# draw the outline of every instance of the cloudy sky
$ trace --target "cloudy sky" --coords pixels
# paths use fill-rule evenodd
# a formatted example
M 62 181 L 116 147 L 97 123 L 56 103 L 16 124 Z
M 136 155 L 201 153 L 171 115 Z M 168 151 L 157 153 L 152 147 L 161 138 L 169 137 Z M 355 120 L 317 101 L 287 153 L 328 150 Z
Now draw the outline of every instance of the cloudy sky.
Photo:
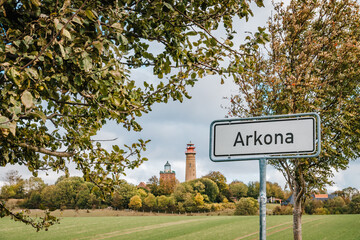
M 137 133 L 127 132 L 122 126 L 111 123 L 105 126 L 99 134 L 99 138 L 106 139 L 119 138 L 113 144 L 123 145 L 133 143 L 139 138 L 151 140 L 144 154 L 149 160 L 136 169 L 127 171 L 124 178 L 131 183 L 147 182 L 150 177 L 154 175 L 159 176 L 159 171 L 163 170 L 165 164 L 168 160 L 176 174 L 177 179 L 181 182 L 185 180 L 185 155 L 186 145 L 191 142 L 196 146 L 197 177 L 201 177 L 211 171 L 219 171 L 226 176 L 228 183 L 236 179 L 247 183 L 251 181 L 259 181 L 259 161 L 251 161 L 216 163 L 212 162 L 208 157 L 209 149 L 209 134 L 211 122 L 225 117 L 227 111 L 222 106 L 229 105 L 225 97 L 237 93 L 236 87 L 230 80 L 221 85 L 219 77 L 213 76 L 200 80 L 194 87 L 189 89 L 192 99 L 185 99 L 183 103 L 175 102 L 155 105 L 152 112 L 142 117 L 139 121 L 143 128 L 143 132 Z M 333 179 L 335 185 L 328 188 L 329 192 L 351 186 L 360 189 L 360 160 L 351 162 L 347 170 L 336 173 Z M 267 1 L 264 8 L 254 8 L 254 17 L 247 23 L 237 22 L 237 32 L 254 31 L 259 26 L 265 26 L 267 18 L 271 15 L 271 3 Z M 278 182 L 283 188 L 286 184 L 282 174 L 268 165 L 267 170 L 267 181 Z M 133 76 L 137 81 L 148 80 L 156 80 L 149 69 L 142 68 L 134 72 Z M 8 170 L 18 170 L 24 178 L 30 178 L 30 174 L 24 167 L 14 166 L 8 166 L 0 169 L 0 176 L 4 176 Z M 39 174 L 47 183 L 52 184 L 62 174 L 44 173 Z M 80 175 L 76 170 L 71 170 L 71 175 Z M 103 144 L 109 145 L 112 143 L 104 142 Z M 242 41 L 243 36 L 237 40 Z

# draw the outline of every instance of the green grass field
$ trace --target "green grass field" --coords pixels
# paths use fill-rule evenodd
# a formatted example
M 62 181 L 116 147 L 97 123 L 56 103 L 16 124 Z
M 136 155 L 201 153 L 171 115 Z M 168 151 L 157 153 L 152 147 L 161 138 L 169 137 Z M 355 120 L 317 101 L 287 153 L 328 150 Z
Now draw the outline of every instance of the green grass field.
M 259 216 L 146 216 L 121 216 L 117 217 L 66 217 L 61 219 L 61 224 L 53 226 L 47 232 L 43 231 L 37 233 L 34 229 L 21 223 L 12 221 L 9 217 L 0 219 L 0 239 L 20 239 L 52 239 L 137 239 L 205 239 L 209 240 L 244 239 L 258 239 L 259 221 Z M 311 216 L 304 215 L 303 218 L 303 239 L 322 239 L 331 240 L 339 239 L 341 240 L 360 239 L 360 215 L 333 215 Z M 292 216 L 267 216 L 267 239 L 292 239 Z

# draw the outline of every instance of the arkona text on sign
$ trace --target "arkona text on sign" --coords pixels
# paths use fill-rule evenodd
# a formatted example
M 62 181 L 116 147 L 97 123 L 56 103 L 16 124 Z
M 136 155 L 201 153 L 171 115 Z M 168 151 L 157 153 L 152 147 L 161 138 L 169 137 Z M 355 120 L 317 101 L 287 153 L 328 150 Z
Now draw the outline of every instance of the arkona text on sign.
M 266 145 L 277 144 L 293 144 L 294 142 L 294 137 L 293 133 L 290 132 L 285 134 L 285 137 L 283 133 L 267 134 L 258 134 L 256 130 L 252 135 L 248 134 L 243 136 L 240 131 L 237 133 L 236 138 L 233 145 L 235 147 L 239 144 L 242 146 L 248 146 L 252 144 L 255 146 L 257 145 L 261 145 L 266 144 Z

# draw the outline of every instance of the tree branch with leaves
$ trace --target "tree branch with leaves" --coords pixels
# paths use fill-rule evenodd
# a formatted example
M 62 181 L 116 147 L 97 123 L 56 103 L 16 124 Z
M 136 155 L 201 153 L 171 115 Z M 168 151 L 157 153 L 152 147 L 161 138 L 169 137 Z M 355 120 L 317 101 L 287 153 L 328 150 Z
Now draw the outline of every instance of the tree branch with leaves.
M 153 105 L 171 100 L 182 101 L 184 97 L 189 98 L 187 88 L 193 86 L 197 80 L 208 74 L 220 74 L 223 78 L 228 77 L 232 66 L 225 66 L 226 59 L 239 63 L 248 56 L 241 51 L 235 51 L 231 48 L 235 32 L 232 24 L 234 17 L 247 18 L 252 15 L 249 5 L 250 1 L 183 1 L 163 0 L 147 1 L 131 0 L 127 1 L 111 0 L 107 1 L 81 0 L 8 0 L 0 2 L 0 160 L 0 166 L 23 164 L 36 176 L 40 170 L 48 169 L 68 173 L 68 163 L 72 161 L 83 174 L 85 180 L 90 181 L 103 190 L 104 195 L 111 193 L 126 168 L 134 169 L 147 159 L 142 156 L 148 140 L 142 140 L 122 148 L 114 144 L 111 150 L 103 149 L 101 142 L 93 139 L 107 122 L 113 121 L 130 131 L 142 131 L 137 119 L 152 110 Z M 155 82 L 137 82 L 131 78 L 138 68 L 148 68 L 159 80 Z M 214 33 L 222 25 L 226 31 L 225 40 L 217 39 Z M 4 205 L 0 205 L 1 216 L 10 214 Z M 159 51 L 149 51 L 151 44 L 158 46 Z M 262 1 L 256 1 L 258 6 L 263 6 Z

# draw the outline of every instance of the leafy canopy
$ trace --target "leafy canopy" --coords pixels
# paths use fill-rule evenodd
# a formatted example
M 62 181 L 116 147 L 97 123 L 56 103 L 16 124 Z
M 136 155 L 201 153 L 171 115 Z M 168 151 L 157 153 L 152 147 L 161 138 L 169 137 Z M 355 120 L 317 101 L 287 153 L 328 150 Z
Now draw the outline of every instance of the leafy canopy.
M 287 7 L 283 3 L 275 4 L 275 13 L 269 21 L 270 42 L 264 51 L 249 49 L 254 59 L 239 66 L 238 73 L 234 74 L 239 90 L 239 94 L 231 98 L 231 107 L 229 115 L 240 116 L 253 116 L 315 112 L 319 113 L 322 122 L 321 131 L 322 152 L 319 158 L 292 160 L 277 160 L 271 161 L 272 165 L 283 173 L 295 199 L 294 214 L 294 239 L 301 239 L 301 208 L 307 194 L 315 188 L 322 189 L 327 184 L 331 184 L 331 179 L 334 170 L 345 169 L 350 161 L 360 157 L 360 146 L 359 142 L 360 132 L 360 68 L 358 60 L 360 56 L 360 24 L 359 5 L 357 1 L 347 0 L 340 0 L 330 1 L 326 0 L 306 1 L 293 0 Z M 251 46 L 254 39 L 249 36 L 249 43 L 243 47 Z
M 291 1 L 290 6 L 285 6 L 281 3 L 274 6 L 276 11 L 269 23 L 270 42 L 265 51 L 253 51 L 253 59 L 252 64 L 243 65 L 243 71 L 239 71 L 236 75 L 236 82 L 239 87 L 239 94 L 231 98 L 231 108 L 229 114 L 237 116 L 250 116 L 269 115 L 310 112 L 318 112 L 322 121 L 322 152 L 320 158 L 305 159 L 299 160 L 274 161 L 270 163 L 283 172 L 290 185 L 299 172 L 309 189 L 316 188 L 321 188 L 330 181 L 333 170 L 345 169 L 350 161 L 360 157 L 360 147 L 359 143 L 360 127 L 359 111 L 360 105 L 360 67 L 358 61 L 360 54 L 359 35 L 360 27 L 359 6 L 357 2 L 345 0 L 333 1 L 320 0 L 322 1 Z
M 128 0 L 57 0 L 2 0 L 0 5 L 0 166 L 11 164 L 26 165 L 35 177 L 39 170 L 67 171 L 68 160 L 72 162 L 83 172 L 84 180 L 92 182 L 106 193 L 110 192 L 114 185 L 126 168 L 134 168 L 147 159 L 141 156 L 141 151 L 145 150 L 147 141 L 141 140 L 124 148 L 114 145 L 111 150 L 104 149 L 100 142 L 92 139 L 107 122 L 114 121 L 128 130 L 140 131 L 141 127 L 135 119 L 150 111 L 153 104 L 157 102 L 166 102 L 171 99 L 181 101 L 188 96 L 186 86 L 193 85 L 197 79 L 209 74 L 226 74 L 236 65 L 248 56 L 232 49 L 235 34 L 232 23 L 234 17 L 247 18 L 252 15 L 249 5 L 250 1 L 221 0 L 207 1 L 186 1 L 160 0 L 150 1 Z M 149 68 L 160 80 L 156 82 L 135 82 L 131 77 L 137 68 Z M 213 32 L 221 27 L 226 32 L 223 39 L 216 38 Z M 262 0 L 256 0 L 257 6 L 263 6 Z M 229 66 L 220 62 L 229 62 Z M 264 41 L 259 37 L 258 42 Z

